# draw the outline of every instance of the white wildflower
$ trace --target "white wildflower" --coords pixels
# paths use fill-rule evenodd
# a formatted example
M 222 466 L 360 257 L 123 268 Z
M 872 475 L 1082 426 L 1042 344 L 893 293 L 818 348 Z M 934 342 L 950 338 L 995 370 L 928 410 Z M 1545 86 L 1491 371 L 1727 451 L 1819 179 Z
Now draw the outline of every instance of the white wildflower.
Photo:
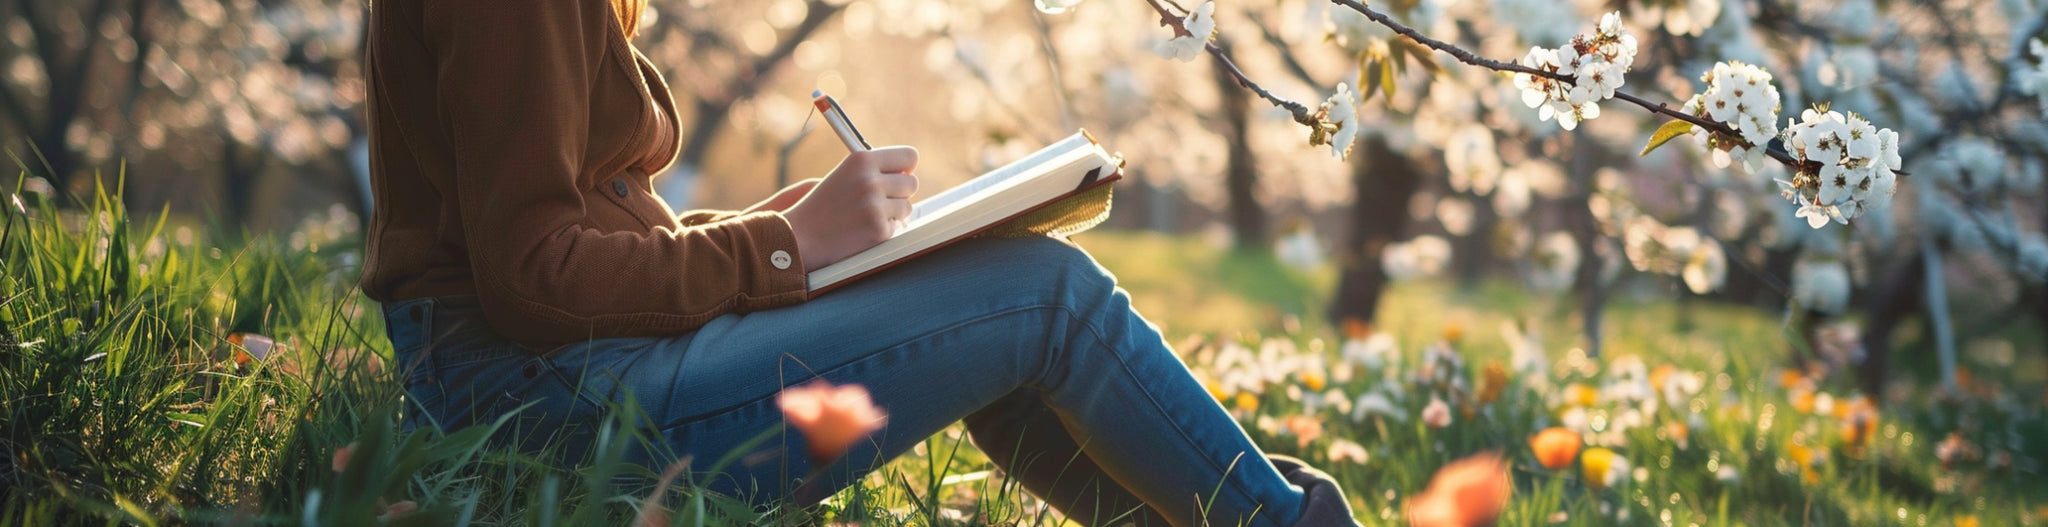
M 1356 401 L 1350 416 L 1353 421 L 1363 421 L 1369 416 L 1382 416 L 1398 421 L 1404 421 L 1408 418 L 1405 410 L 1395 405 L 1385 394 L 1375 391 L 1360 396 Z
M 1189 34 L 1177 34 L 1169 39 L 1156 44 L 1154 50 L 1160 56 L 1179 60 L 1183 62 L 1190 62 L 1204 50 L 1216 27 L 1213 17 L 1215 6 L 1213 1 L 1206 1 L 1180 21 Z
M 1396 360 L 1398 352 L 1394 338 L 1389 334 L 1380 332 L 1364 339 L 1353 339 L 1345 341 L 1341 346 L 1340 353 L 1343 359 L 1371 370 L 1379 370 Z

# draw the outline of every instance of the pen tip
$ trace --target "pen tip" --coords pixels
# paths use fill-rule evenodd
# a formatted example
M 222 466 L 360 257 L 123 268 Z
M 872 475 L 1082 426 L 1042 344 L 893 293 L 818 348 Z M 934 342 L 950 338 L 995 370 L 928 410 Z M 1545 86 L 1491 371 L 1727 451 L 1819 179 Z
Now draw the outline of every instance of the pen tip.
M 820 89 L 813 89 L 812 96 L 815 100 L 815 98 L 824 97 L 824 92 Z

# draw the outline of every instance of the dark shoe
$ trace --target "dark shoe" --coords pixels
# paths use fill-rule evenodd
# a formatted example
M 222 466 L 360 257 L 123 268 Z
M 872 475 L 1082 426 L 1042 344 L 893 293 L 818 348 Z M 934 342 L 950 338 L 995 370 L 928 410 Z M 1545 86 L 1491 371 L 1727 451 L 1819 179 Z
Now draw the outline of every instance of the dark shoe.
M 1269 460 L 1288 482 L 1302 488 L 1304 493 L 1304 501 L 1296 525 L 1307 527 L 1336 526 L 1359 526 L 1345 497 L 1335 480 L 1327 474 L 1309 466 L 1299 459 L 1280 455 L 1268 455 Z

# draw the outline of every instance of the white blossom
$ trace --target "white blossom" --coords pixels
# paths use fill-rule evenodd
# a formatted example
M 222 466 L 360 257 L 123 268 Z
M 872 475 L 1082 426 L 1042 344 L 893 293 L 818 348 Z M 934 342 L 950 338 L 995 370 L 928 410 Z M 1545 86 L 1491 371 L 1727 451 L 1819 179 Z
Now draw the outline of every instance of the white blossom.
M 1320 105 L 1318 116 L 1327 128 L 1328 142 L 1333 158 L 1345 159 L 1351 146 L 1355 143 L 1359 128 L 1355 96 L 1346 83 L 1340 83 L 1333 94 Z
M 1795 263 L 1792 277 L 1793 299 L 1799 306 L 1828 314 L 1839 314 L 1846 309 L 1851 286 L 1846 266 L 1838 261 L 1803 260 Z
M 2030 53 L 2035 59 L 2035 65 L 2030 68 L 2021 68 L 2014 74 L 2018 76 L 2018 85 L 2023 93 L 2030 93 L 2038 97 L 2038 105 L 2044 117 L 2048 119 L 2048 44 L 2044 44 L 2043 40 L 2037 38 L 2029 41 L 2028 45 Z
M 1532 265 L 1528 280 L 1532 288 L 1543 291 L 1561 291 L 1570 287 L 1575 281 L 1580 262 L 1580 251 L 1577 243 L 1570 233 L 1562 231 L 1556 231 L 1546 235 L 1536 245 L 1530 259 Z
M 1726 279 L 1727 265 L 1725 254 L 1720 244 L 1712 238 L 1703 238 L 1689 256 L 1682 272 L 1683 278 L 1688 287 L 1696 294 L 1704 294 L 1719 289 Z
M 1213 17 L 1215 6 L 1213 1 L 1206 1 L 1180 21 L 1190 34 L 1186 35 L 1177 34 L 1171 38 L 1156 44 L 1154 50 L 1160 56 L 1179 60 L 1183 62 L 1190 62 L 1204 50 L 1216 27 Z
M 1725 61 L 1716 64 L 1702 79 L 1707 86 L 1684 104 L 1682 111 L 1697 116 L 1723 123 L 1737 132 L 1739 137 L 1719 137 L 1697 126 L 1692 129 L 1700 143 L 1709 149 L 1716 166 L 1724 168 L 1738 160 L 1745 172 L 1753 173 L 1761 168 L 1766 146 L 1779 132 L 1776 122 L 1781 106 L 1781 99 L 1769 73 L 1760 67 L 1736 61 Z
M 1810 166 L 1804 169 L 1789 182 L 1789 190 L 1797 199 L 1793 200 L 1800 208 L 1798 214 L 1816 228 L 1826 223 L 1812 215 L 1822 212 L 1835 221 L 1845 224 L 1868 209 L 1887 205 L 1896 189 L 1896 169 L 1902 166 L 1896 133 L 1888 129 L 1878 129 L 1859 116 L 1833 111 L 1808 110 L 1802 113 L 1800 121 L 1789 125 L 1784 132 L 1786 148 L 1797 159 Z
M 1515 74 L 1515 86 L 1521 91 L 1524 104 L 1539 111 L 1539 120 L 1548 121 L 1554 117 L 1564 130 L 1574 130 L 1580 121 L 1596 118 L 1601 114 L 1597 102 L 1613 97 L 1616 90 L 1622 86 L 1638 49 L 1637 39 L 1621 25 L 1618 12 L 1605 14 L 1593 33 L 1575 35 L 1567 46 L 1555 49 L 1534 47 L 1519 62 L 1522 66 L 1570 78 L 1570 82 L 1526 73 Z

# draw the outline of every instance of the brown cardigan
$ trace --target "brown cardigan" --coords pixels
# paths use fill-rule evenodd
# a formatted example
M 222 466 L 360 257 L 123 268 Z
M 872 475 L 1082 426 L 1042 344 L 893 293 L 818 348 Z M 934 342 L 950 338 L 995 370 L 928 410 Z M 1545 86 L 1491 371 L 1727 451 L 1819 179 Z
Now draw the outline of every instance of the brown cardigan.
M 606 0 L 378 0 L 372 10 L 367 59 L 374 211 L 361 287 L 370 298 L 384 302 L 430 296 L 476 294 L 492 328 L 525 344 L 548 345 L 598 338 L 691 332 L 719 315 L 797 304 L 805 300 L 806 280 L 790 226 L 781 214 L 695 211 L 678 216 L 651 191 L 650 176 L 671 164 L 679 145 L 674 103 L 662 78 L 625 38 Z

